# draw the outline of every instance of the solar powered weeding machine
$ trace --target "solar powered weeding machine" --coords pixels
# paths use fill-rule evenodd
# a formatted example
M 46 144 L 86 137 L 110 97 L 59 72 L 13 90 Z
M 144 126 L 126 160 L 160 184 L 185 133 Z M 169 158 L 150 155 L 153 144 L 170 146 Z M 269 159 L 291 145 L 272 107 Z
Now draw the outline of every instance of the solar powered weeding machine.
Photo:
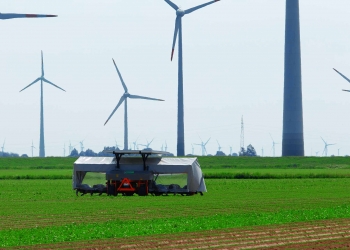
M 105 193 L 111 196 L 115 196 L 119 194 L 129 196 L 136 194 L 143 196 L 150 194 L 158 196 L 172 194 L 191 195 L 206 192 L 206 187 L 201 169 L 196 158 L 162 157 L 168 152 L 148 150 L 119 150 L 117 151 L 109 151 L 116 157 L 81 157 L 74 163 L 73 182 L 73 188 L 78 195 L 79 191 L 83 195 L 87 193 L 91 194 L 96 193 L 100 194 Z M 182 187 L 177 183 L 165 184 L 156 183 L 159 176 L 179 175 L 181 174 L 187 175 L 187 183 Z M 85 175 L 89 172 L 96 172 L 106 174 L 106 184 L 96 184 L 92 186 L 83 183 Z

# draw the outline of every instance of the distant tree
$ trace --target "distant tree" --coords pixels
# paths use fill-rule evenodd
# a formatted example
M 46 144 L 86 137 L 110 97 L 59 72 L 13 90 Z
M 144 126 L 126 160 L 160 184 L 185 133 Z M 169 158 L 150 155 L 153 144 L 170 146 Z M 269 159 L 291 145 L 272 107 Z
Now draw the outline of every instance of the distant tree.
M 231 156 L 237 157 L 239 155 L 236 153 L 232 153 Z
M 74 148 L 69 156 L 70 157 L 78 157 L 79 155 L 79 154 L 77 150 L 77 149 Z
M 221 151 L 217 151 L 215 156 L 226 156 L 226 154 L 225 153 Z
M 26 154 L 22 154 L 21 157 L 26 158 L 29 156 Z
M 89 149 L 87 149 L 84 154 L 84 156 L 97 156 L 97 155 L 93 150 Z
M 240 153 L 239 151 L 239 156 L 248 156 L 252 157 L 257 156 L 256 152 L 254 148 L 250 143 L 247 147 L 247 150 L 245 150 L 242 146 Z
M 246 156 L 246 151 L 243 146 L 242 148 L 241 146 L 241 149 L 239 153 L 239 156 Z

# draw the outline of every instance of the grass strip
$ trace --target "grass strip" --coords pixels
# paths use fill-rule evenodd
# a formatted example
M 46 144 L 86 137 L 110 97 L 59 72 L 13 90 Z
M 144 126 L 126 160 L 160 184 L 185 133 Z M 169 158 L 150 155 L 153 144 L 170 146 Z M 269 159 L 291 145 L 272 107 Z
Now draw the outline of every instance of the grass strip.
M 126 220 L 113 220 L 102 223 L 73 224 L 51 227 L 14 230 L 4 230 L 0 231 L 0 247 L 21 246 L 25 246 L 37 244 L 46 244 L 62 242 L 67 242 L 87 240 L 116 238 L 145 235 L 166 234 L 184 232 L 193 232 L 205 230 L 232 228 L 247 226 L 282 224 L 296 222 L 304 222 L 329 219 L 348 218 L 350 215 L 350 205 L 342 205 L 334 207 L 310 209 L 311 210 L 283 210 L 276 212 L 269 212 L 242 214 L 215 215 L 200 217 L 184 217 L 164 219 Z

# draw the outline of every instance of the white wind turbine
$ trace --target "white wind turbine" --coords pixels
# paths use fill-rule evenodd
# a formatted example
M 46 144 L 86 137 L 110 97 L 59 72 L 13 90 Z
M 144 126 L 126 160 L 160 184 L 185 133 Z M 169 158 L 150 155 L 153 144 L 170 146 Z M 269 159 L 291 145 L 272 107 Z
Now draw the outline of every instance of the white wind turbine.
M 44 121 L 43 102 L 43 82 L 45 82 L 63 91 L 65 91 L 65 90 L 56 85 L 49 81 L 44 77 L 44 68 L 43 57 L 43 53 L 41 50 L 41 65 L 42 73 L 40 77 L 38 78 L 33 82 L 21 90 L 19 91 L 21 92 L 37 82 L 40 81 L 41 85 L 41 101 L 40 108 L 41 106 L 40 117 L 40 136 L 39 157 L 45 157 L 45 152 L 44 133 Z
M 201 144 L 194 144 L 197 145 L 201 146 L 202 151 L 202 155 L 203 157 L 206 153 L 207 155 L 206 146 L 207 144 L 211 138 L 209 138 L 206 142 L 206 143 L 203 142 L 201 138 L 200 137 L 201 141 Z
M 332 144 L 328 144 L 321 136 L 321 138 L 325 145 L 322 155 L 326 156 L 327 158 L 328 150 L 328 146 L 335 145 L 334 143 Z
M 115 67 L 119 76 L 121 82 L 125 92 L 124 93 L 120 99 L 117 105 L 108 118 L 104 125 L 106 125 L 106 124 L 113 115 L 115 112 L 124 101 L 124 150 L 127 150 L 128 148 L 128 133 L 127 104 L 127 100 L 128 98 L 133 99 L 143 99 L 150 100 L 163 101 L 165 100 L 153 98 L 135 95 L 133 95 L 128 92 L 128 88 L 127 88 L 121 75 L 116 64 L 115 63 L 114 59 L 112 59 Z
M 174 52 L 177 36 L 179 36 L 178 47 L 178 106 L 178 115 L 177 138 L 177 156 L 184 156 L 185 154 L 184 129 L 184 106 L 183 101 L 184 103 L 183 92 L 183 69 L 182 46 L 182 17 L 206 6 L 214 3 L 220 1 L 218 0 L 211 1 L 197 6 L 186 10 L 184 10 L 179 7 L 170 0 L 165 0 L 176 12 L 177 17 L 175 21 L 175 27 L 173 40 L 171 56 L 171 60 L 172 60 Z
M 280 143 L 276 143 L 272 137 L 270 133 L 270 136 L 272 140 L 273 144 L 272 147 L 273 153 L 273 157 L 275 157 L 275 145 Z
M 32 158 L 33 156 L 33 149 L 36 148 L 33 144 L 33 140 L 32 143 L 31 148 L 32 154 Z
M 2 151 L 2 157 L 4 154 L 4 147 L 6 138 L 3 143 L 3 146 L 1 147 Z
M 150 141 L 149 143 L 147 139 L 146 142 L 147 140 L 147 144 L 138 144 L 142 146 L 143 146 L 148 149 L 148 147 L 149 149 L 152 142 L 153 142 L 154 138 Z

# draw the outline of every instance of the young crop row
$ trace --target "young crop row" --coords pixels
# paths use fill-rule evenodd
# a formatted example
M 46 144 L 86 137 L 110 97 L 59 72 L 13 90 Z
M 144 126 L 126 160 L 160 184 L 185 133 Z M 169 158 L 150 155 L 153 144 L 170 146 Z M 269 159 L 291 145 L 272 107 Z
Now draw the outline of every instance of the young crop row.
M 206 229 L 238 227 L 246 225 L 260 225 L 334 218 L 345 218 L 350 216 L 349 204 L 350 198 L 348 190 L 350 179 L 300 179 L 268 180 L 210 180 L 206 181 L 208 192 L 201 196 L 148 196 L 144 197 L 134 196 L 130 197 L 122 196 L 111 197 L 106 195 L 98 196 L 76 196 L 71 187 L 71 180 L 4 180 L 0 182 L 0 246 L 20 244 L 28 245 L 32 244 L 105 238 L 112 237 L 122 237 L 126 235 L 147 235 L 170 232 L 197 231 Z

